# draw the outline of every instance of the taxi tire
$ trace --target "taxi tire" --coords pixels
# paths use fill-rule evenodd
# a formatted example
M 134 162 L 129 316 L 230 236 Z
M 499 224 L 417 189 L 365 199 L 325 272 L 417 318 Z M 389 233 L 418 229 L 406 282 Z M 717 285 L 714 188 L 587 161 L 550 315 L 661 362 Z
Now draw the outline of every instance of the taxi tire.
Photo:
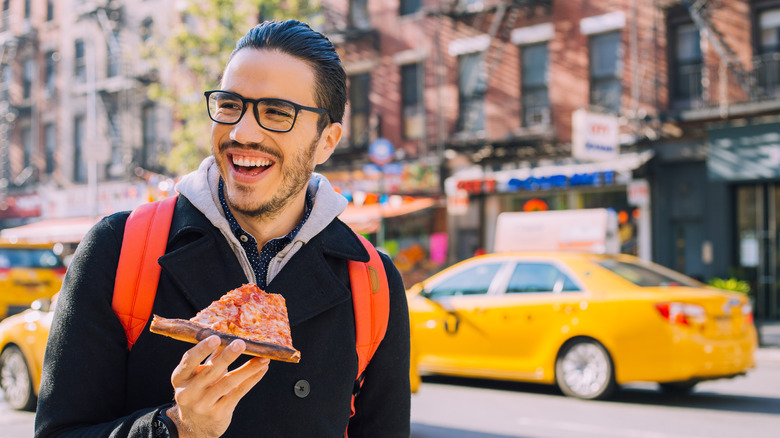
M 555 380 L 558 387 L 565 395 L 582 399 L 597 400 L 609 398 L 617 388 L 613 362 L 609 353 L 603 345 L 593 339 L 582 338 L 571 340 L 562 347 L 556 360 L 555 369 Z M 588 383 L 594 375 L 594 370 L 596 375 L 596 381 Z
M 35 411 L 37 403 L 37 397 L 34 391 L 32 380 L 30 374 L 29 367 L 20 349 L 14 345 L 10 345 L 5 348 L 0 356 L 0 388 L 2 388 L 4 398 L 7 404 L 12 408 L 16 410 L 27 411 Z

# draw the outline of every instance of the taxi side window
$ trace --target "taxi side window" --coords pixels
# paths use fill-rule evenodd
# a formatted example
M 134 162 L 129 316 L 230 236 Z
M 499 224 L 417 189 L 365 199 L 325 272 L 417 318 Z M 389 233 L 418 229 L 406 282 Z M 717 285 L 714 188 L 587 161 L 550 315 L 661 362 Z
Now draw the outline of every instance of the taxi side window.
M 506 293 L 528 293 L 551 292 L 559 292 L 580 291 L 579 287 L 565 274 L 552 264 L 544 263 L 518 263 L 515 268 L 507 287 Z
M 450 277 L 429 290 L 428 293 L 431 298 L 435 298 L 451 296 L 472 295 L 486 294 L 495 276 L 502 264 L 500 263 L 484 263 L 463 270 Z

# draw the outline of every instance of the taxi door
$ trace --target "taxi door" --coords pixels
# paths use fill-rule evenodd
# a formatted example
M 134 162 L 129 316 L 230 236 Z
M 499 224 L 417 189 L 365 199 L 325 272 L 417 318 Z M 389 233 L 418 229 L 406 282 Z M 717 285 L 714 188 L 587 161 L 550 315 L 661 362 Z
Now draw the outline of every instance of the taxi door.
M 491 314 L 485 311 L 495 299 L 504 282 L 511 264 L 501 259 L 487 258 L 462 264 L 425 287 L 418 298 L 425 303 L 415 303 L 413 335 L 419 354 L 421 372 L 427 369 L 443 372 L 464 371 L 471 369 L 483 368 L 485 357 L 491 354 L 495 347 L 492 337 L 490 324 L 484 319 Z

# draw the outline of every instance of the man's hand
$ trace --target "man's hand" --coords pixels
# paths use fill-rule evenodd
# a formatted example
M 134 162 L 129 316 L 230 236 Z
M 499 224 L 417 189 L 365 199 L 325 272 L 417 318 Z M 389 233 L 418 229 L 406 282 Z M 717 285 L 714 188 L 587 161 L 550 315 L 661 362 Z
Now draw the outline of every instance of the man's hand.
M 218 437 L 226 431 L 231 421 L 234 410 L 239 400 L 255 385 L 260 381 L 267 371 L 270 360 L 266 358 L 253 358 L 240 367 L 228 372 L 228 366 L 242 354 L 246 347 L 244 341 L 236 340 L 219 352 L 220 339 L 216 336 L 210 336 L 189 350 L 184 354 L 180 363 L 172 373 L 171 381 L 175 391 L 175 405 L 165 413 L 176 423 L 180 438 L 200 437 Z

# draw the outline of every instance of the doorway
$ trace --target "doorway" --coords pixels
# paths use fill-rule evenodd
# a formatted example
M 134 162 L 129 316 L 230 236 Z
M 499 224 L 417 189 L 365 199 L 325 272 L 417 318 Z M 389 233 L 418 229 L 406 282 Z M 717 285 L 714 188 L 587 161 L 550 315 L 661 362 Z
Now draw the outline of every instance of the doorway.
M 774 183 L 749 184 L 736 187 L 736 243 L 738 271 L 736 275 L 745 280 L 749 281 L 754 298 L 754 312 L 758 319 L 780 319 L 780 285 L 777 280 L 780 269 L 778 257 L 780 242 L 777 231 L 780 226 L 780 187 Z

